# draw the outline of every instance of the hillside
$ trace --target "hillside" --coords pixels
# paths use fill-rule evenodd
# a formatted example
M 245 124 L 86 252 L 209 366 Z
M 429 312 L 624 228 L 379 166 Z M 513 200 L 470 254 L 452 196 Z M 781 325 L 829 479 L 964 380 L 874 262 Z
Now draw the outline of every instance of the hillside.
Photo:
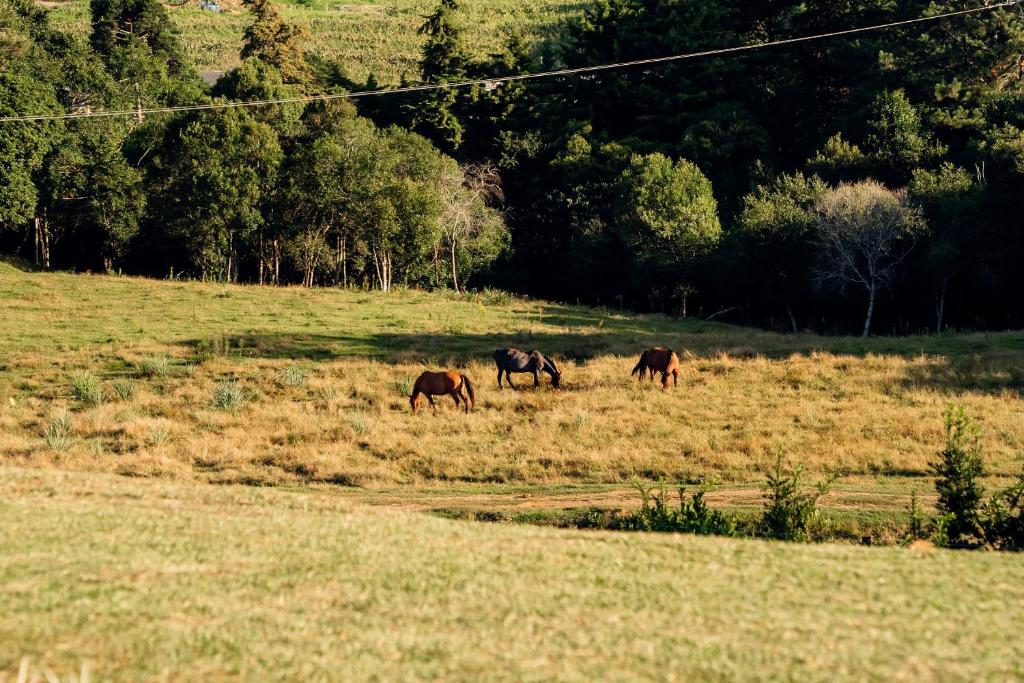
M 359 500 L 422 509 L 515 508 L 635 507 L 634 478 L 691 481 L 708 478 L 720 483 L 719 504 L 758 505 L 758 486 L 779 451 L 814 477 L 841 474 L 828 504 L 841 514 L 889 514 L 902 521 L 911 491 L 932 491 L 928 464 L 942 445 L 942 413 L 949 402 L 960 402 L 981 422 L 987 471 L 998 480 L 1018 474 L 1024 433 L 1020 418 L 1022 334 L 860 339 L 775 334 L 705 322 L 552 304 L 492 292 L 463 296 L 407 291 L 384 294 L 359 291 L 280 289 L 31 272 L 0 264 L 0 295 L 6 308 L 0 333 L 0 457 L 9 464 L 225 483 L 358 487 Z M 444 399 L 436 412 L 410 415 L 407 397 L 413 381 L 423 368 L 457 367 L 475 381 L 478 408 L 466 417 Z M 542 349 L 563 366 L 563 389 L 531 388 L 529 376 L 519 376 L 520 391 L 498 390 L 491 353 L 506 345 Z M 666 392 L 628 376 L 640 349 L 659 343 L 683 354 L 681 387 Z
M 12 678 L 24 656 L 33 672 L 48 667 L 65 679 L 87 663 L 93 680 L 183 679 L 456 680 L 663 680 L 667 679 L 944 680 L 1012 679 L 1024 675 L 1024 652 L 1016 635 L 1024 626 L 1024 563 L 1008 554 L 799 545 L 674 536 L 629 535 L 459 523 L 424 516 L 355 507 L 334 495 L 294 493 L 4 469 L 0 469 L 0 591 L 6 597 L 0 620 L 0 675 Z
M 421 38 L 416 31 L 434 5 L 430 0 L 390 0 L 386 2 L 351 1 L 339 3 L 318 0 L 303 4 L 283 3 L 279 6 L 285 19 L 308 30 L 308 51 L 323 58 L 339 60 L 351 78 L 360 82 L 373 72 L 381 83 L 397 83 L 403 74 L 416 77 Z M 222 11 L 216 14 L 199 9 L 193 2 L 181 7 L 168 7 L 179 30 L 181 43 L 200 71 L 224 71 L 239 64 L 238 54 L 244 29 L 251 20 L 239 1 L 221 2 Z M 479 57 L 501 49 L 504 29 L 517 26 L 533 36 L 541 33 L 578 8 L 574 0 L 470 0 L 464 3 L 464 23 L 468 31 L 468 43 Z M 64 0 L 49 4 L 55 25 L 82 36 L 88 33 L 88 0 Z

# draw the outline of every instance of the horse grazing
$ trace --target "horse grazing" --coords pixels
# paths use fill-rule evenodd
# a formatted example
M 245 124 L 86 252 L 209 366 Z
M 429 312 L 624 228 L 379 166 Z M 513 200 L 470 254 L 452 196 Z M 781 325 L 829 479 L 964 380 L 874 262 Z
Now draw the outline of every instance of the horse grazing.
M 638 374 L 642 382 L 645 372 L 650 372 L 650 381 L 653 381 L 655 372 L 661 372 L 663 390 L 668 388 L 668 376 L 673 375 L 674 386 L 678 386 L 678 377 L 681 371 L 680 361 L 676 353 L 672 349 L 654 348 L 643 352 L 637 365 L 633 368 L 631 376 Z
M 475 393 L 470 379 L 466 376 L 453 371 L 441 372 L 427 372 L 422 373 L 415 383 L 410 399 L 410 402 L 414 415 L 417 409 L 420 395 L 425 395 L 432 408 L 435 408 L 433 396 L 450 395 L 455 402 L 457 410 L 460 405 L 460 398 L 464 402 L 467 415 L 471 407 L 475 409 Z
M 503 373 L 510 388 L 515 389 L 511 379 L 511 373 L 533 373 L 535 388 L 540 385 L 540 371 L 550 374 L 552 386 L 557 389 L 560 385 L 561 374 L 554 362 L 539 352 L 535 351 L 524 352 L 513 348 L 506 348 L 494 351 L 494 357 L 498 372 L 497 378 L 499 389 L 502 389 L 502 379 Z

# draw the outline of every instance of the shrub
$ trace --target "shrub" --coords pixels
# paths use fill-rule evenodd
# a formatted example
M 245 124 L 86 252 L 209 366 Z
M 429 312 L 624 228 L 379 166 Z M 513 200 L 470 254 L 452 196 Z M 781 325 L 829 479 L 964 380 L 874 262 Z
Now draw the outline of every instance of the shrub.
M 279 385 L 296 389 L 302 388 L 305 384 L 306 378 L 306 373 L 300 366 L 294 365 L 290 365 L 280 370 L 277 379 Z
M 926 517 L 922 506 L 916 494 L 916 490 L 912 492 L 911 502 L 908 509 L 909 515 L 909 526 L 906 540 L 909 542 L 916 540 L 928 538 L 928 521 Z
M 668 495 L 664 485 L 656 492 L 640 483 L 635 484 L 641 496 L 641 509 L 623 520 L 622 528 L 628 530 L 689 533 L 703 535 L 716 535 L 733 536 L 736 532 L 736 524 L 723 513 L 709 507 L 704 500 L 706 490 L 703 486 L 687 501 L 684 487 L 678 487 L 679 503 L 678 509 L 671 507 L 667 502 Z
M 235 413 L 244 404 L 245 398 L 245 393 L 243 388 L 237 381 L 227 381 L 218 385 L 214 392 L 213 405 L 216 409 Z
M 413 382 L 409 379 L 402 379 L 394 381 L 394 386 L 397 392 L 402 396 L 407 397 L 411 395 L 413 387 Z
M 935 486 L 938 493 L 938 508 L 940 512 L 950 516 L 947 530 L 950 542 L 954 543 L 966 537 L 975 537 L 980 534 L 978 510 L 982 497 L 982 490 L 977 480 L 983 472 L 980 442 L 980 429 L 974 421 L 967 417 L 963 406 L 949 406 L 945 413 L 946 446 L 937 460 L 929 465 L 936 476 Z
M 70 417 L 67 412 L 62 411 L 55 414 L 43 428 L 43 438 L 48 448 L 54 451 L 62 452 L 70 448 L 74 441 L 72 426 Z
M 987 543 L 998 549 L 1009 550 L 1024 550 L 1024 472 L 1022 472 L 1013 486 L 992 496 L 983 508 L 980 521 L 983 535 Z
M 102 387 L 98 379 L 89 372 L 86 371 L 73 377 L 72 382 L 72 393 L 75 399 L 87 406 L 97 406 L 103 403 L 103 394 Z
M 167 377 L 171 372 L 171 359 L 165 354 L 151 356 L 142 360 L 138 365 L 138 370 L 141 375 L 148 378 L 159 377 Z
M 812 526 L 818 517 L 818 501 L 830 488 L 831 480 L 817 484 L 811 491 L 803 490 L 801 483 L 802 467 L 798 466 L 789 474 L 784 472 L 782 454 L 779 452 L 773 472 L 769 473 L 764 487 L 765 495 L 765 508 L 758 524 L 758 534 L 774 539 L 803 541 L 808 540 Z
M 113 388 L 115 394 L 121 401 L 130 401 L 134 396 L 136 387 L 134 382 L 130 380 L 123 380 L 114 383 Z

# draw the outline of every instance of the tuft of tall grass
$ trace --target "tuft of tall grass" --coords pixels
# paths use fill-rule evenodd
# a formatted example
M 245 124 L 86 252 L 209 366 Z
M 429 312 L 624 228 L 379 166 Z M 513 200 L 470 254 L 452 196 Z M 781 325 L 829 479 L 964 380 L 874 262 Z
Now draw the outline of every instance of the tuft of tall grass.
M 245 403 L 245 390 L 237 381 L 228 381 L 222 383 L 215 388 L 213 399 L 213 405 L 216 409 L 234 413 Z
M 349 423 L 351 427 L 356 434 L 361 436 L 367 434 L 372 428 L 372 422 L 368 416 L 364 413 L 356 413 L 349 417 Z
M 53 451 L 62 452 L 68 450 L 74 443 L 73 429 L 70 416 L 66 411 L 59 411 L 53 415 L 43 428 L 43 438 L 48 448 Z
M 300 389 L 305 385 L 306 379 L 306 373 L 304 369 L 297 365 L 290 365 L 278 371 L 277 382 L 280 386 L 296 389 Z
M 122 380 L 114 383 L 113 388 L 114 394 L 122 401 L 130 401 L 134 398 L 136 387 L 135 382 L 129 379 L 130 380 Z
M 138 365 L 138 370 L 141 376 L 149 378 L 161 377 L 165 377 L 171 374 L 172 366 L 170 358 L 165 354 L 159 354 L 143 359 Z
M 75 399 L 86 406 L 97 406 L 103 403 L 103 392 L 101 382 L 91 373 L 86 371 L 76 375 L 72 378 L 72 394 Z

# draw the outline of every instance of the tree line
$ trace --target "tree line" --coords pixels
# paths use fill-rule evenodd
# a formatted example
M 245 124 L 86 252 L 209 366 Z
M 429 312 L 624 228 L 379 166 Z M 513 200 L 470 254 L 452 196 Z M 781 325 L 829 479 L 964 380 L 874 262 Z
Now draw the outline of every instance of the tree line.
M 0 127 L 0 228 L 4 247 L 47 265 L 266 283 L 326 285 L 462 287 L 492 284 L 539 296 L 755 324 L 780 330 L 857 333 L 1019 327 L 1024 323 L 1018 262 L 1024 251 L 1021 218 L 1024 200 L 1024 13 L 1004 8 L 939 21 L 744 53 L 574 76 L 369 98 L 352 105 L 333 102 L 114 119 L 19 124 Z M 283 21 L 268 0 L 249 0 L 252 22 L 245 32 L 241 66 L 207 89 L 186 61 L 166 12 L 155 0 L 92 0 L 92 33 L 87 43 L 49 29 L 44 12 L 24 0 L 5 0 L 0 25 L 15 44 L 0 61 L 0 107 L 7 113 L 129 109 L 377 88 L 377 80 L 354 83 L 339 65 L 306 54 L 304 31 Z M 736 0 L 595 0 L 535 41 L 510 28 L 501 54 L 471 58 L 457 0 L 442 0 L 423 23 L 421 69 L 406 82 L 443 83 L 639 59 L 811 35 L 964 9 L 960 0 L 747 3 Z

